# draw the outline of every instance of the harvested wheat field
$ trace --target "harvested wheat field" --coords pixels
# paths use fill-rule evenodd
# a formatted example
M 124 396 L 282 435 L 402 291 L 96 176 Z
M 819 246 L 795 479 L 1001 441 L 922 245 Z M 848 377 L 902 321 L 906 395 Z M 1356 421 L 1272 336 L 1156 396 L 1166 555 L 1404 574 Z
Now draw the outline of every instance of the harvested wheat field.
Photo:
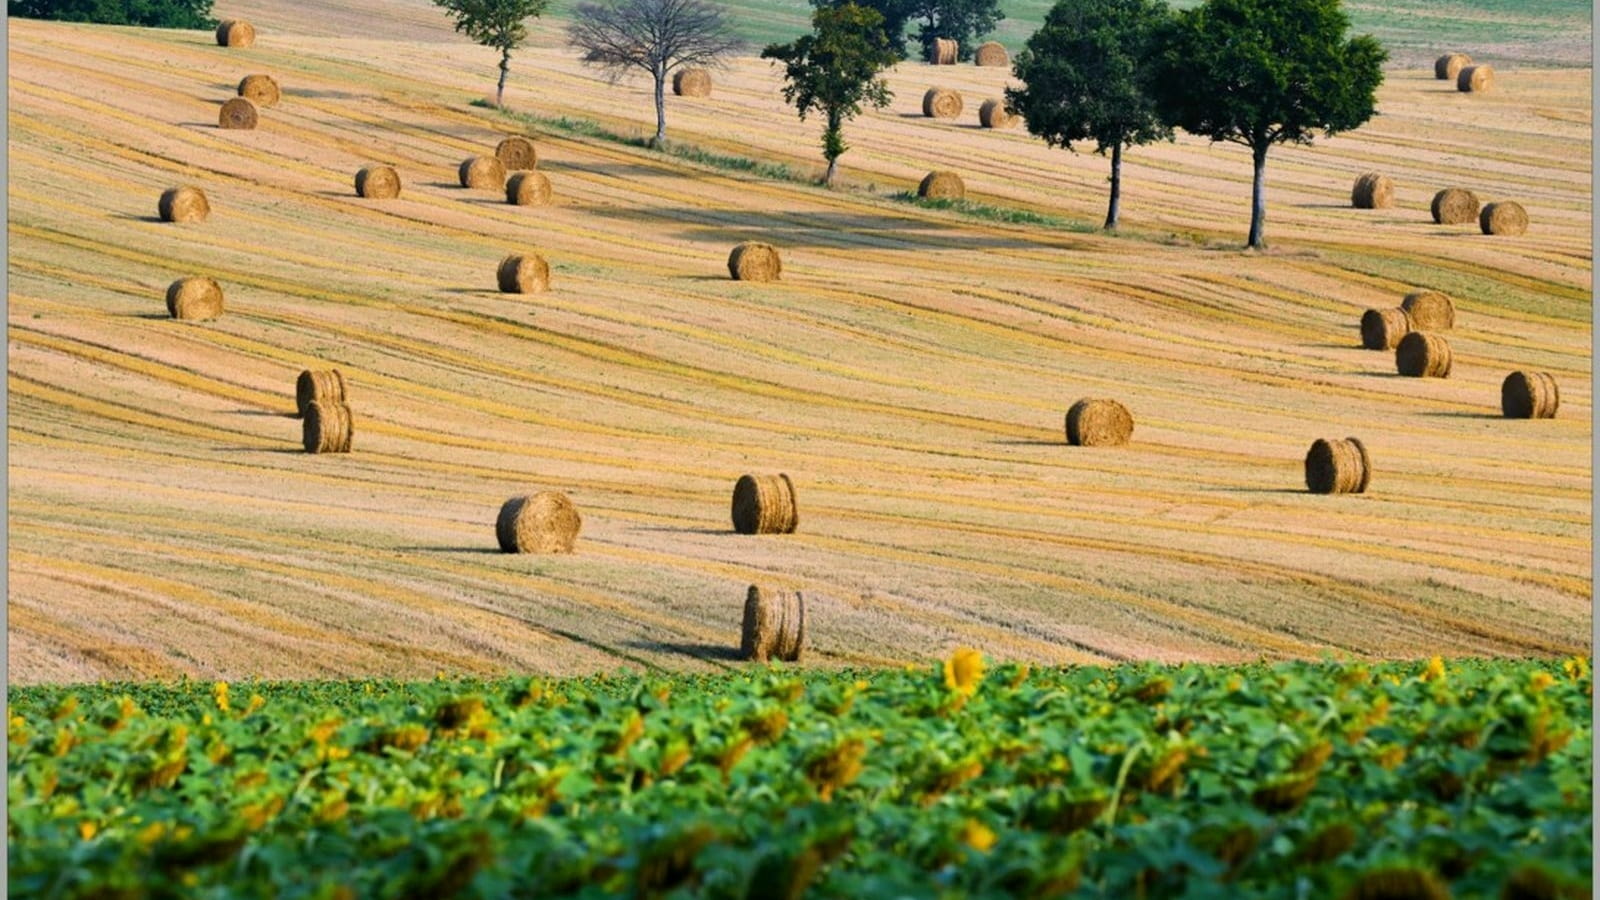
M 327 18 L 272 0 L 217 5 L 259 29 L 246 59 L 210 34 L 10 21 L 9 674 L 15 683 L 178 676 L 248 678 L 736 667 L 748 585 L 805 595 L 805 666 L 896 663 L 973 645 L 993 657 L 1040 662 L 1589 652 L 1591 604 L 1590 71 L 1497 69 L 1493 92 L 1462 94 L 1423 67 L 1389 72 L 1371 123 L 1311 147 L 1274 149 L 1268 169 L 1268 252 L 1244 253 L 1251 170 L 1246 150 L 1186 137 L 1126 154 L 1122 235 L 1102 236 L 1106 161 L 1050 149 L 1025 133 L 921 115 L 929 68 L 911 61 L 889 75 L 895 103 L 848 125 L 842 190 L 817 189 L 819 122 L 799 123 L 778 95 L 779 71 L 752 57 L 734 60 L 706 99 L 668 98 L 668 132 L 679 143 L 789 167 L 791 180 L 713 168 L 550 124 L 569 116 L 627 136 L 654 128 L 646 82 L 605 83 L 540 23 L 541 44 L 516 56 L 505 102 L 531 121 L 468 104 L 493 90 L 494 52 L 462 40 L 424 1 L 341 4 Z M 1359 320 L 1423 289 L 1455 300 L 1449 379 L 1399 377 L 1390 354 L 1362 350 Z M 558 490 L 582 511 L 582 538 L 571 555 L 501 554 L 493 524 L 506 497 Z M 537 214 L 457 185 L 456 166 L 526 132 L 557 191 Z M 293 384 L 300 371 L 338 368 L 350 386 L 360 433 L 350 453 L 303 453 Z M 804 500 L 804 526 L 790 534 L 737 535 L 729 519 L 729 487 L 744 472 L 786 473 Z M 1305 490 L 1304 453 L 1314 439 L 1358 434 L 1377 471 L 1365 493 L 1320 496 Z M 1431 198 L 1448 186 L 1523 205 L 1532 224 L 1517 237 L 1432 222 Z M 1118 448 L 1067 446 L 1061 412 L 1080 397 L 1115 397 L 1137 416 L 1136 436 Z M 968 204 L 1034 213 L 1034 224 L 1009 224 L 890 197 L 943 168 L 964 173 Z M 274 72 L 284 96 L 253 131 L 218 129 L 216 104 L 253 70 Z M 1561 385 L 1558 417 L 1509 421 L 1497 406 L 1506 372 L 1546 372 Z M 225 316 L 195 323 L 168 318 L 162 292 L 181 276 L 212 277 L 228 298 Z M 502 295 L 489 275 L 503 257 L 537 252 L 552 269 L 548 292 Z M 212 211 L 200 227 L 159 222 L 151 200 L 177 183 L 202 188 Z M 936 71 L 973 108 L 1011 83 L 1008 68 L 959 65 Z M 782 281 L 728 279 L 729 247 L 768 242 L 783 255 Z M 378 205 L 353 195 L 349 175 L 377 159 L 404 174 L 405 192 Z M 1350 184 L 1374 169 L 1394 179 L 1393 207 L 1353 210 Z

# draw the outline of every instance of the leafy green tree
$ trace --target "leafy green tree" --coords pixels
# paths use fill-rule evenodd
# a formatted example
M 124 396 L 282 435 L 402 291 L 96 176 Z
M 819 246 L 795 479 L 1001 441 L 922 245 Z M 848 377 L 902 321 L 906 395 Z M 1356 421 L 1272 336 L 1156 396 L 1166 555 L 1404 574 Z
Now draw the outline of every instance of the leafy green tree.
M 850 2 L 816 9 L 813 16 L 813 32 L 789 44 L 769 44 L 760 56 L 786 64 L 784 98 L 796 108 L 802 122 L 811 111 L 821 111 L 828 121 L 823 140 L 823 153 L 828 162 L 824 183 L 832 185 L 836 174 L 838 157 L 849 148 L 842 138 L 842 123 L 860 113 L 865 103 L 879 109 L 887 106 L 892 96 L 880 74 L 898 61 L 898 55 L 883 28 L 883 16 L 876 10 Z
M 8 0 L 8 15 L 19 17 L 102 24 L 191 29 L 207 29 L 215 27 L 217 23 L 211 16 L 212 0 Z
M 442 7 L 454 21 L 457 32 L 464 33 L 478 44 L 499 50 L 501 54 L 496 99 L 496 106 L 503 106 L 503 93 L 509 70 L 511 53 L 525 42 L 528 36 L 526 19 L 541 16 L 550 0 L 434 0 L 435 5 Z
M 917 41 L 921 45 L 923 58 L 930 58 L 935 38 L 958 40 L 961 60 L 971 60 L 977 40 L 991 32 L 1004 17 L 997 0 L 867 0 L 862 5 L 875 9 L 884 17 L 884 30 L 902 59 L 907 58 L 907 28 L 917 22 Z M 836 0 L 811 0 L 815 7 L 837 5 Z
M 899 0 L 905 6 L 905 21 L 917 25 L 917 39 L 921 46 L 924 59 L 930 58 L 936 38 L 956 40 L 959 46 L 959 60 L 970 61 L 979 39 L 989 34 L 1006 15 L 1000 10 L 998 0 Z M 891 32 L 892 37 L 904 34 L 902 25 L 902 32 Z M 901 37 L 902 53 L 905 41 Z
M 1104 228 L 1117 228 L 1120 204 L 1122 149 L 1172 137 L 1172 127 L 1162 121 L 1143 85 L 1155 35 L 1171 15 L 1161 0 L 1058 0 L 1039 31 L 1032 35 L 1014 63 L 1014 73 L 1025 85 L 1005 91 L 1007 106 L 1023 116 L 1028 130 L 1053 145 L 1074 151 L 1073 142 L 1095 141 L 1095 153 L 1111 153 L 1110 195 Z
M 1151 68 L 1150 90 L 1165 120 L 1199 136 L 1246 145 L 1253 152 L 1254 172 L 1249 247 L 1262 248 L 1265 214 L 1264 173 L 1268 149 L 1278 143 L 1310 144 L 1317 130 L 1329 136 L 1358 127 L 1375 113 L 1375 98 L 1387 53 L 1370 34 L 1347 39 L 1349 21 L 1338 0 L 1208 0 L 1201 6 L 1177 13 L 1158 39 L 1159 48 Z

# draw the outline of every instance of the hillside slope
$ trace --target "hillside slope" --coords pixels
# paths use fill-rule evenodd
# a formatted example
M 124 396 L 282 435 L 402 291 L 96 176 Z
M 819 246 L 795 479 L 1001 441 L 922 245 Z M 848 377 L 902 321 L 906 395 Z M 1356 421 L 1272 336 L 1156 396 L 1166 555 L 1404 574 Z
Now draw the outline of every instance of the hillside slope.
M 1242 254 L 1250 168 L 1243 152 L 1186 138 L 1129 155 L 1122 238 L 1064 228 L 998 224 L 892 201 L 931 168 L 958 168 L 978 201 L 1094 223 L 1102 214 L 1105 162 L 975 126 L 976 105 L 1004 87 L 1005 72 L 962 67 L 936 73 L 967 96 L 960 124 L 934 122 L 916 112 L 934 71 L 907 63 L 891 76 L 895 106 L 850 126 L 846 192 L 730 173 L 557 129 L 536 136 L 555 203 L 523 209 L 454 186 L 456 164 L 522 124 L 465 102 L 492 88 L 489 52 L 463 42 L 329 37 L 271 30 L 295 5 L 249 10 L 263 26 L 255 48 L 225 51 L 204 34 L 10 21 L 10 677 L 21 682 L 161 676 L 286 677 L 729 666 L 746 585 L 757 582 L 806 590 L 812 658 L 827 666 L 924 658 L 967 643 L 999 658 L 1051 661 L 1586 651 L 1591 611 L 1589 71 L 1502 72 L 1496 93 L 1467 97 L 1422 72 L 1391 73 L 1375 121 L 1350 135 L 1271 157 L 1268 254 Z M 742 59 L 704 101 L 670 101 L 673 138 L 805 169 L 816 161 L 818 125 L 795 123 L 767 63 Z M 1398 378 L 1390 354 L 1359 350 L 1357 318 L 1422 286 L 1457 297 L 1456 370 L 1447 381 Z M 643 85 L 607 86 L 556 47 L 519 58 L 507 103 L 540 117 L 583 117 L 624 132 L 646 123 Z M 585 516 L 577 555 L 515 558 L 494 552 L 493 517 L 507 496 L 545 487 L 568 492 Z M 334 364 L 348 375 L 358 422 L 352 455 L 301 454 L 292 387 L 301 368 Z M 790 537 L 732 535 L 728 499 L 739 474 L 783 471 L 798 485 L 802 528 Z M 1362 437 L 1378 471 L 1367 496 L 1306 495 L 1300 460 L 1315 437 Z M 1534 224 L 1518 239 L 1430 223 L 1431 193 L 1452 184 L 1525 204 Z M 1117 396 L 1137 418 L 1133 444 L 1114 450 L 1064 447 L 1061 416 L 1081 396 Z M 1561 382 L 1561 416 L 1531 423 L 1498 418 L 1499 381 L 1521 367 L 1550 371 Z M 272 72 L 286 93 L 254 132 L 217 130 L 217 106 L 249 72 Z M 168 320 L 161 299 L 169 281 L 196 273 L 222 282 L 228 313 L 205 325 Z M 552 291 L 520 298 L 493 291 L 498 260 L 532 248 L 552 262 Z M 783 248 L 784 281 L 754 286 L 726 279 L 727 250 L 747 238 Z M 155 222 L 156 197 L 176 182 L 204 187 L 214 214 L 199 226 Z M 356 168 L 377 160 L 397 165 L 406 189 L 396 202 L 361 201 L 349 188 Z M 1350 210 L 1351 181 L 1377 167 L 1399 182 L 1396 209 Z

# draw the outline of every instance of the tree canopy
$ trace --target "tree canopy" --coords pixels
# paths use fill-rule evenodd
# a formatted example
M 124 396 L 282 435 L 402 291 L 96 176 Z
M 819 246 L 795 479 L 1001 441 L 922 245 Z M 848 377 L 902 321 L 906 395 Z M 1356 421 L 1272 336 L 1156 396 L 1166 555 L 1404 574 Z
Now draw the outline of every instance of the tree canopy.
M 884 17 L 884 30 L 902 59 L 908 56 L 908 27 L 914 25 L 923 58 L 928 58 L 936 38 L 956 40 L 960 46 L 959 59 L 970 60 L 978 39 L 992 31 L 1005 16 L 999 7 L 999 0 L 867 0 L 862 4 L 878 11 Z M 836 5 L 835 0 L 812 0 L 814 6 Z
M 1177 13 L 1161 32 L 1151 70 L 1150 90 L 1164 119 L 1196 135 L 1244 145 L 1252 149 L 1255 171 L 1249 247 L 1262 247 L 1265 215 L 1264 172 L 1267 150 L 1276 143 L 1311 143 L 1317 132 L 1330 135 L 1358 127 L 1373 115 L 1386 52 L 1370 34 L 1347 39 L 1349 21 L 1338 0 L 1207 0 L 1203 5 Z
M 761 57 L 785 63 L 784 99 L 795 107 L 801 121 L 812 111 L 820 111 L 828 118 L 822 146 L 829 165 L 824 180 L 831 185 L 836 174 L 838 157 L 848 149 L 842 137 L 842 122 L 858 115 L 866 103 L 880 109 L 887 106 L 892 96 L 880 73 L 895 64 L 899 57 L 883 27 L 885 19 L 877 10 L 850 2 L 815 9 L 813 17 L 813 32 L 787 44 L 771 44 L 762 51 Z
M 658 145 L 665 139 L 665 84 L 667 76 L 683 66 L 718 66 L 722 57 L 740 47 L 740 41 L 734 36 L 724 8 L 704 0 L 613 0 L 607 3 L 583 3 L 576 7 L 568 31 L 569 43 L 584 51 L 583 62 L 602 68 L 615 78 L 634 70 L 644 71 L 653 78 L 657 128 L 652 143 Z
M 1074 144 L 1093 140 L 1096 153 L 1112 153 L 1111 187 L 1105 228 L 1115 229 L 1119 216 L 1122 148 L 1172 138 L 1172 128 L 1162 120 L 1154 102 L 1145 89 L 1154 40 L 1171 14 L 1160 0 L 1059 0 L 1016 58 L 1013 72 L 1025 85 L 1005 91 L 1007 106 L 1022 116 L 1029 131 L 1052 145 L 1075 151 Z
M 218 24 L 211 16 L 213 0 L 8 0 L 8 14 L 18 17 L 101 24 L 190 29 L 208 29 Z

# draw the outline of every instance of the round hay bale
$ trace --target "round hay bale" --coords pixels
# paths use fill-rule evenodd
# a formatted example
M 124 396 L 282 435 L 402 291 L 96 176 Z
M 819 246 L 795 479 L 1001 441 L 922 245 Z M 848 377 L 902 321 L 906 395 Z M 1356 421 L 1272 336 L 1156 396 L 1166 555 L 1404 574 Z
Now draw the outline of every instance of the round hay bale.
M 1362 442 L 1353 437 L 1342 440 L 1317 439 L 1312 445 L 1305 458 L 1305 480 L 1309 492 L 1321 494 L 1350 493 L 1364 493 L 1369 485 L 1372 472 L 1370 458 Z
M 793 483 L 786 474 L 756 476 L 745 473 L 736 483 L 733 494 L 731 511 L 734 528 L 739 534 L 788 534 L 796 531 L 798 524 L 798 511 Z
M 1528 217 L 1523 207 L 1512 201 L 1501 201 L 1487 204 L 1482 208 L 1479 218 L 1480 229 L 1484 235 L 1520 235 L 1526 232 L 1528 221 Z
M 944 88 L 930 88 L 925 94 L 922 105 L 924 115 L 928 117 L 943 118 L 956 118 L 963 109 L 963 101 L 960 93 Z
M 1076 446 L 1107 446 L 1124 445 L 1130 440 L 1134 425 L 1133 419 L 1128 409 L 1116 400 L 1084 398 L 1075 403 L 1066 414 L 1065 423 L 1066 438 L 1069 444 Z
M 1393 203 L 1394 185 L 1390 178 L 1379 173 L 1369 172 L 1356 179 L 1352 192 L 1352 206 L 1361 209 L 1378 209 L 1391 207 Z
M 1461 69 L 1472 64 L 1472 59 L 1468 54 L 1451 52 L 1438 57 L 1435 63 L 1435 79 L 1452 81 L 1456 80 Z
M 247 48 L 254 44 L 255 32 L 253 26 L 245 20 L 224 20 L 219 23 L 216 32 L 216 39 L 219 46 L 234 48 Z
M 512 174 L 506 184 L 506 199 L 509 204 L 541 206 L 547 205 L 551 198 L 551 186 L 549 180 L 543 173 L 536 171 L 519 171 Z
M 1449 330 L 1453 328 L 1455 317 L 1455 307 L 1450 297 L 1440 292 L 1424 290 L 1407 294 L 1402 302 L 1401 307 L 1408 315 L 1413 330 L 1426 331 L 1438 331 Z
M 392 199 L 398 197 L 401 191 L 401 181 L 395 169 L 386 165 L 370 165 L 359 170 L 355 177 L 355 189 L 358 196 L 371 199 Z
M 1480 210 L 1480 201 L 1472 191 L 1458 188 L 1448 188 L 1438 192 L 1433 199 L 1431 209 L 1433 221 L 1438 224 L 1464 224 L 1476 221 Z
M 959 43 L 954 39 L 935 38 L 934 42 L 929 55 L 929 63 L 933 65 L 953 65 L 957 63 L 959 58 Z
M 240 82 L 237 89 L 238 96 L 248 99 L 259 107 L 274 107 L 280 102 L 281 94 L 278 84 L 269 74 L 252 74 L 244 77 Z
M 728 261 L 729 274 L 734 280 L 763 282 L 779 280 L 782 268 L 781 259 L 776 248 L 769 244 L 752 241 L 739 243 L 731 252 Z
M 1443 335 L 1413 330 L 1402 338 L 1396 348 L 1396 363 L 1399 374 L 1410 377 L 1448 377 L 1451 371 L 1453 358 L 1451 348 Z
M 216 281 L 207 277 L 185 277 L 172 282 L 166 293 L 166 303 L 169 314 L 172 318 L 183 320 L 205 320 L 219 317 L 223 312 L 224 297 L 220 287 Z
M 258 123 L 258 117 L 255 105 L 249 100 L 242 97 L 235 97 L 223 103 L 219 112 L 219 127 L 223 129 L 251 130 L 256 128 Z
M 990 41 L 982 44 L 977 48 L 974 58 L 975 65 L 981 67 L 1003 67 L 1008 66 L 1010 62 L 1008 53 L 1003 45 L 996 41 Z
M 965 193 L 964 182 L 956 172 L 942 170 L 931 172 L 919 183 L 918 196 L 923 198 L 961 200 Z
M 498 157 L 477 155 L 464 160 L 459 166 L 458 175 L 461 186 L 467 188 L 499 191 L 504 188 L 506 177 L 506 168 Z
M 1487 65 L 1470 65 L 1464 67 L 1458 72 L 1456 81 L 1458 92 L 1485 92 L 1493 87 L 1494 73 L 1492 67 Z
M 772 659 L 795 663 L 802 657 L 805 635 L 805 602 L 801 592 L 766 589 L 752 584 L 747 591 L 742 624 L 740 654 L 741 658 L 756 662 L 765 662 Z
M 500 291 L 507 293 L 536 293 L 548 290 L 549 282 L 549 268 L 545 259 L 537 254 L 531 253 L 522 255 L 510 255 L 503 259 L 497 270 L 497 280 Z
M 581 517 L 575 506 L 565 494 L 555 491 L 543 491 L 536 494 L 512 497 L 503 504 L 496 521 L 496 534 L 501 550 L 508 553 L 569 553 L 573 551 L 581 526 Z
M 158 202 L 158 210 L 161 221 L 183 223 L 204 221 L 209 214 L 209 204 L 206 196 L 200 188 L 189 186 L 182 186 L 167 189 L 163 192 Z
M 690 97 L 707 97 L 711 94 L 712 84 L 710 73 L 706 68 L 689 68 L 681 69 L 674 74 L 672 85 L 674 95 Z
M 1022 118 L 1006 107 L 1003 100 L 997 99 L 988 99 L 979 107 L 979 122 L 983 128 L 1002 129 L 1014 127 L 1020 123 Z
M 1552 375 L 1543 372 L 1515 371 L 1507 376 L 1502 385 L 1502 410 L 1505 418 L 1555 418 L 1559 404 L 1559 389 Z
M 1399 342 L 1412 328 L 1411 320 L 1403 308 L 1381 309 L 1369 309 L 1364 312 L 1360 324 L 1360 328 L 1363 348 L 1373 350 L 1389 350 L 1395 348 Z
M 306 408 L 303 420 L 303 445 L 306 453 L 347 453 L 351 451 L 353 432 L 353 415 L 349 406 L 342 402 L 314 402 Z
M 506 171 L 525 170 L 534 170 L 537 166 L 537 152 L 533 141 L 523 136 L 510 136 L 497 143 L 495 157 L 500 160 Z
M 311 406 L 319 402 L 339 404 L 347 403 L 346 384 L 341 372 L 335 368 L 327 370 L 305 370 L 298 376 L 296 384 L 296 400 L 298 414 L 303 418 Z

